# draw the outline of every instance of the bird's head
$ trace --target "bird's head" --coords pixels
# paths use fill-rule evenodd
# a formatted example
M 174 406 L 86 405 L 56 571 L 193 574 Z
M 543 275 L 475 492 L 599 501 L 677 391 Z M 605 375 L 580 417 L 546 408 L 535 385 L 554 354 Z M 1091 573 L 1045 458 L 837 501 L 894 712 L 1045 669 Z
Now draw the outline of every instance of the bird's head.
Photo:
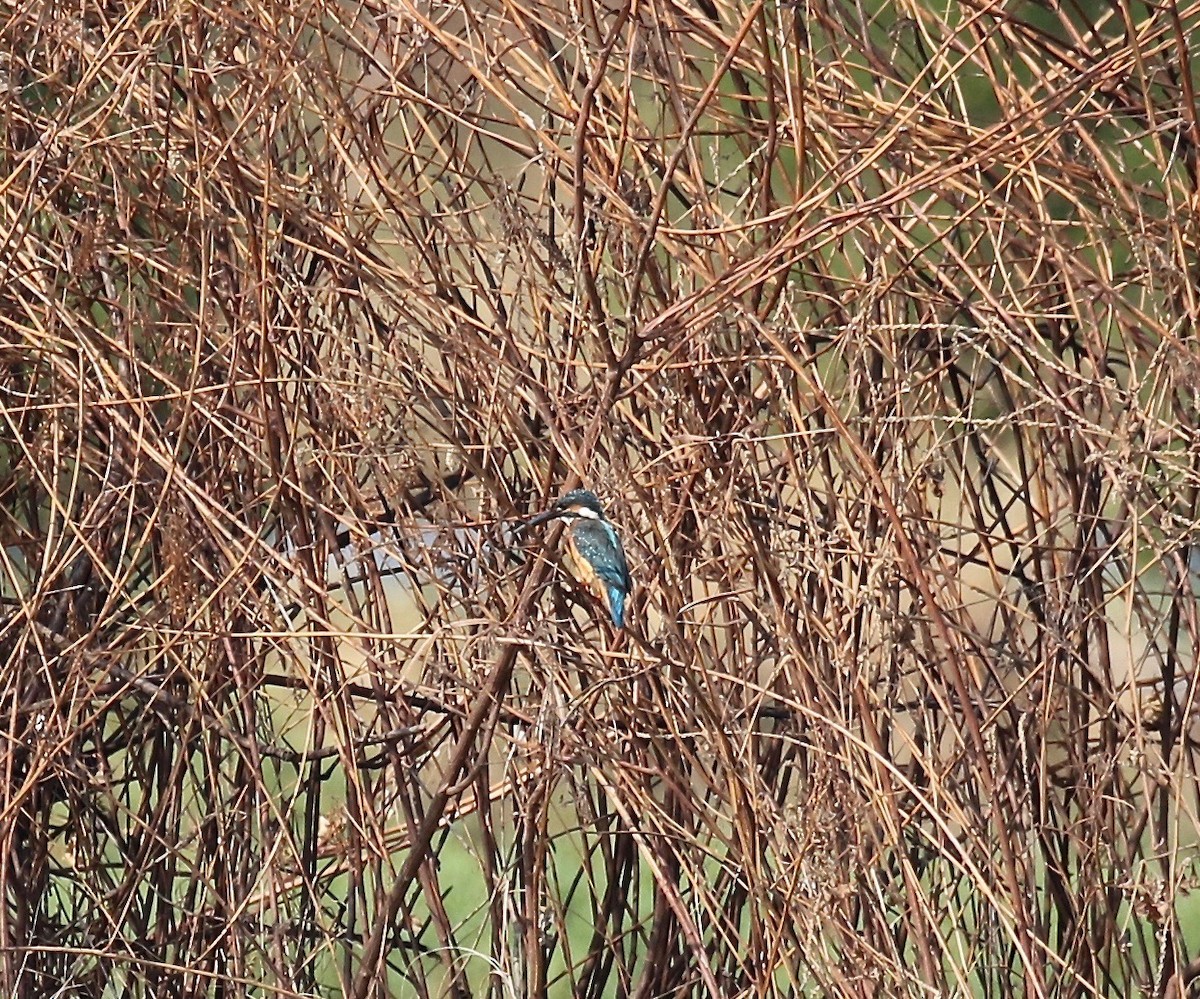
M 603 510 L 597 497 L 592 492 L 580 489 L 569 492 L 562 497 L 548 510 L 532 518 L 526 526 L 531 526 L 551 520 L 558 519 L 568 520 L 582 518 L 601 520 L 605 519 Z

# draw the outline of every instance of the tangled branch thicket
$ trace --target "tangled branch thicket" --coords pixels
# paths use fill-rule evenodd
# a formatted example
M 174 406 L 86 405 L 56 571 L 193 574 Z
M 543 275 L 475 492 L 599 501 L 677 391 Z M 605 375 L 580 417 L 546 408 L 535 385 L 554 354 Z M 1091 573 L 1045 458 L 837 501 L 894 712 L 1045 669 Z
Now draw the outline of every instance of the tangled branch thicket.
M 1196 44 L 1200 4 L 842 2 L 309 0 L 99 3 L 19 0 L 0 13 L 0 568 L 0 991 L 11 996 L 1064 996 L 1185 994 L 1200 973 L 1197 608 L 1200 532 Z M 520 529 L 522 520 L 581 482 L 598 491 L 625 539 L 635 580 L 630 628 L 620 633 L 560 563 L 560 530 Z

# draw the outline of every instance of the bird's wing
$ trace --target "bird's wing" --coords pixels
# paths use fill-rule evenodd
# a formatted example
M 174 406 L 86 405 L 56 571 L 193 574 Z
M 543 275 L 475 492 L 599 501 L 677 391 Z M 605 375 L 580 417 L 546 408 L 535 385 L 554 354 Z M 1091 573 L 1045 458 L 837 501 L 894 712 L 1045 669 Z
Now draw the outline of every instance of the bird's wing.
M 626 558 L 618 536 L 612 526 L 603 522 L 582 520 L 576 522 L 574 540 L 580 552 L 590 563 L 598 577 L 608 584 L 617 587 L 625 593 L 630 590 L 630 577 Z

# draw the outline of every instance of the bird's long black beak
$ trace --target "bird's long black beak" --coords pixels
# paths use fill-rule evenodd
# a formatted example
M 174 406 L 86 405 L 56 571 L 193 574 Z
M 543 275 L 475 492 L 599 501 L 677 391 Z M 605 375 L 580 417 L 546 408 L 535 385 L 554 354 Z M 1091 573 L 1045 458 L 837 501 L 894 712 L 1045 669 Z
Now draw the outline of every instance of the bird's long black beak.
M 553 508 L 533 517 L 524 524 L 525 529 L 541 524 L 559 517 L 561 513 L 559 510 Z

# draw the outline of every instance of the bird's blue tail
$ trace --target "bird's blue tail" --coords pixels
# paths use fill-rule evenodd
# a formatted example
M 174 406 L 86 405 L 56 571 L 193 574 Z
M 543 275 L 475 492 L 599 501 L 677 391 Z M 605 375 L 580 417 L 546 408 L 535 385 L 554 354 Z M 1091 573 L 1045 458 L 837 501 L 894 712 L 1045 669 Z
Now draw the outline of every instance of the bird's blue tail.
M 613 623 L 618 628 L 623 628 L 624 618 L 626 594 L 621 588 L 611 584 L 607 586 L 609 608 Z

